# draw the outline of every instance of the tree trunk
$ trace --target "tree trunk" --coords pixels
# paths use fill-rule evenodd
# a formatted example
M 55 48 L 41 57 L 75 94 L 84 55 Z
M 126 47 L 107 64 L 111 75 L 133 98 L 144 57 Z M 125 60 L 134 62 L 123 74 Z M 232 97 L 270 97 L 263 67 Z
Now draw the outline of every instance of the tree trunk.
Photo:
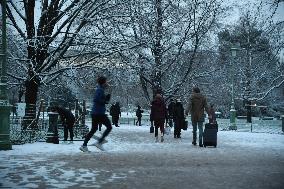
M 152 89 L 153 93 L 153 98 L 157 93 L 162 94 L 161 77 L 161 70 L 160 70 L 162 62 L 162 47 L 161 43 L 162 35 L 162 13 L 162 0 L 156 0 L 156 14 L 157 12 L 156 31 L 155 42 L 153 50 L 153 52 L 155 60 L 155 68 L 152 79 L 153 83 Z
M 149 103 L 151 102 L 150 96 L 148 92 L 147 81 L 145 81 L 145 80 L 140 74 L 140 82 L 144 95 L 144 96 Z
M 35 78 L 36 79 L 27 80 L 25 83 L 26 92 L 25 93 L 25 98 L 26 106 L 24 120 L 23 124 L 23 128 L 25 129 L 29 127 L 31 129 L 35 129 L 36 125 L 31 125 L 32 121 L 36 118 L 36 105 L 38 92 L 39 86 L 39 80 Z

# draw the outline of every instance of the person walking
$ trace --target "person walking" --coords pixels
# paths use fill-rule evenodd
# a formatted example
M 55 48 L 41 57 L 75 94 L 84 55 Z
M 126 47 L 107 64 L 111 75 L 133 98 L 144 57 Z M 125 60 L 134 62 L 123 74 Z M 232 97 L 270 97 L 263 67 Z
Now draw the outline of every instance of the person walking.
M 102 150 L 104 150 L 105 149 L 101 146 L 104 140 L 112 130 L 112 126 L 111 123 L 106 114 L 106 109 L 105 104 L 109 103 L 111 95 L 109 94 L 105 95 L 105 89 L 108 87 L 107 78 L 103 76 L 100 76 L 97 80 L 98 85 L 96 89 L 93 101 L 93 105 L 91 114 L 92 118 L 92 125 L 91 129 L 87 135 L 86 136 L 83 144 L 79 149 L 84 152 L 88 151 L 87 144 L 90 139 L 98 129 L 99 124 L 103 124 L 106 126 L 106 130 L 104 131 L 102 135 L 94 145 L 98 148 Z
M 135 124 L 135 125 L 139 124 L 137 125 L 141 126 L 142 113 L 145 111 L 141 110 L 141 106 L 139 104 L 137 107 L 136 114 L 137 120 Z
M 171 99 L 169 104 L 168 107 L 167 111 L 168 115 L 168 121 L 170 122 L 168 122 L 170 127 L 174 126 L 173 125 L 173 120 L 174 108 L 175 104 L 174 99 Z
M 199 135 L 199 146 L 202 147 L 203 147 L 203 122 L 205 121 L 205 117 L 204 110 L 209 114 L 206 97 L 200 93 L 200 89 L 198 87 L 194 87 L 193 90 L 191 97 L 190 97 L 188 106 L 187 106 L 185 114 L 188 115 L 190 112 L 191 114 L 191 118 L 193 129 L 193 139 L 192 144 L 195 145 L 196 145 L 197 132 L 197 127 L 198 125 Z
M 17 118 L 17 107 L 15 103 L 12 107 L 12 113 L 13 113 L 12 117 L 14 120 L 15 115 Z
M 164 124 L 167 117 L 167 112 L 166 105 L 162 96 L 160 95 L 162 94 L 156 94 L 156 95 L 154 99 L 151 104 L 151 108 L 150 119 L 151 122 L 154 122 L 155 130 L 155 134 L 156 142 L 158 142 L 158 130 L 160 127 L 161 137 L 161 142 L 165 141 L 164 140 Z
M 181 130 L 183 126 L 185 118 L 184 113 L 184 109 L 180 99 L 177 99 L 177 101 L 174 106 L 173 109 L 174 110 L 173 113 L 174 129 L 174 138 L 181 138 Z
M 118 123 L 119 121 L 119 117 L 121 117 L 121 112 L 119 102 L 116 102 L 116 103 L 113 107 L 112 115 L 113 123 L 116 127 L 119 127 Z
M 114 113 L 114 110 L 115 104 L 112 104 L 110 108 L 110 115 L 112 119 L 111 121 L 113 126 L 114 124 L 114 115 L 113 117 Z
M 62 122 L 62 124 L 64 128 L 64 139 L 63 143 L 67 143 L 68 135 L 68 131 L 70 135 L 70 142 L 68 143 L 72 144 L 73 142 L 74 132 L 73 134 L 73 129 L 75 122 L 75 117 L 70 110 L 68 110 L 62 107 L 56 106 L 52 109 L 53 112 L 57 112 L 59 115 Z

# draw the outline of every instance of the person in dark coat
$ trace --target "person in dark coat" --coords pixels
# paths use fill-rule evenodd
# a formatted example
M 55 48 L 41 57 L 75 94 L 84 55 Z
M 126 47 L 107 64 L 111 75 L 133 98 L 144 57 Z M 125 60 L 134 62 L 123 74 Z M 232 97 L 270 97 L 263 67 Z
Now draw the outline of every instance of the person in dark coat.
M 13 118 L 13 120 L 15 115 L 17 118 L 17 106 L 15 104 L 12 106 L 12 110 L 13 116 L 12 114 Z
M 117 127 L 119 127 L 118 123 L 119 119 L 120 116 L 121 118 L 121 112 L 119 102 L 115 102 L 117 103 L 115 104 L 111 107 L 110 113 L 112 117 L 113 124 Z
M 173 109 L 174 110 L 173 113 L 174 129 L 174 138 L 181 138 L 181 130 L 183 126 L 185 118 L 184 113 L 184 109 L 180 99 L 177 99 L 177 101 L 174 106 Z
M 158 142 L 158 130 L 160 127 L 161 135 L 161 142 L 165 141 L 164 140 L 163 135 L 164 137 L 164 124 L 167 117 L 167 112 L 166 105 L 162 96 L 160 95 L 162 94 L 156 94 L 155 98 L 154 99 L 151 104 L 151 108 L 150 119 L 151 122 L 154 122 L 155 130 L 155 134 L 156 142 Z
M 113 115 L 114 109 L 115 104 L 112 104 L 110 108 L 110 115 L 112 118 L 112 125 L 114 125 L 114 119 Z
M 198 87 L 194 87 L 193 90 L 193 92 L 189 100 L 189 102 L 188 106 L 186 110 L 186 115 L 188 115 L 190 111 L 191 115 L 191 119 L 193 128 L 193 139 L 192 144 L 195 145 L 196 145 L 197 132 L 197 127 L 198 125 L 199 135 L 199 146 L 202 147 L 203 147 L 203 123 L 205 120 L 205 116 L 204 111 L 205 111 L 209 114 L 206 97 L 200 93 L 200 89 Z
M 135 124 L 135 125 L 139 124 L 140 127 L 141 125 L 142 113 L 145 111 L 142 110 L 140 105 L 137 106 L 136 114 L 137 120 Z
M 170 127 L 174 126 L 173 125 L 173 121 L 174 107 L 175 104 L 174 99 L 171 99 L 169 104 L 168 107 L 167 111 L 168 115 L 168 122 Z
M 68 130 L 70 134 L 70 143 L 73 143 L 73 138 L 74 136 L 73 129 L 75 122 L 75 118 L 71 111 L 64 108 L 63 107 L 55 106 L 53 109 L 53 111 L 57 112 L 61 118 L 62 124 L 64 127 L 64 143 L 66 143 L 68 138 Z
M 103 76 L 102 76 L 97 79 L 97 81 L 98 85 L 96 89 L 93 101 L 93 105 L 91 114 L 92 118 L 92 127 L 90 131 L 85 137 L 84 143 L 83 144 L 80 148 L 80 150 L 84 152 L 88 151 L 87 144 L 88 142 L 94 134 L 98 129 L 98 125 L 100 124 L 104 124 L 107 128 L 104 132 L 99 140 L 94 145 L 100 149 L 103 150 L 102 144 L 105 138 L 110 132 L 112 130 L 112 126 L 111 123 L 106 114 L 106 107 L 105 105 L 109 103 L 111 95 L 109 94 L 105 95 L 105 89 L 108 87 L 107 78 Z

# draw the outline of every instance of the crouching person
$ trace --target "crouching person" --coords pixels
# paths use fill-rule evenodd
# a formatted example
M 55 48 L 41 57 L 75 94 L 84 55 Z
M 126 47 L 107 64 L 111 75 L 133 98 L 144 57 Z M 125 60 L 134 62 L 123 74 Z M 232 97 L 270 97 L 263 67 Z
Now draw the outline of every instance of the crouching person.
M 73 129 L 75 121 L 75 118 L 71 111 L 64 108 L 63 107 L 55 106 L 52 110 L 53 112 L 57 112 L 59 115 L 61 119 L 63 127 L 64 127 L 64 143 L 67 143 L 68 135 L 68 131 L 70 135 L 70 142 L 68 143 L 73 143 L 73 138 L 74 136 Z

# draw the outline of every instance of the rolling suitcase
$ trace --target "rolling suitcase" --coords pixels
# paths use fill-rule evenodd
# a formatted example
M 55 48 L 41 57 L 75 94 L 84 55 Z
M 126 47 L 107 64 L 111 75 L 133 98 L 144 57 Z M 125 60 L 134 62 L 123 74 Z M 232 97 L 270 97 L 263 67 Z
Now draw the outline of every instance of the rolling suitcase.
M 206 123 L 205 125 L 205 129 L 203 135 L 203 143 L 204 147 L 208 146 L 212 146 L 216 147 L 217 145 L 217 140 L 218 124 L 216 123 Z

